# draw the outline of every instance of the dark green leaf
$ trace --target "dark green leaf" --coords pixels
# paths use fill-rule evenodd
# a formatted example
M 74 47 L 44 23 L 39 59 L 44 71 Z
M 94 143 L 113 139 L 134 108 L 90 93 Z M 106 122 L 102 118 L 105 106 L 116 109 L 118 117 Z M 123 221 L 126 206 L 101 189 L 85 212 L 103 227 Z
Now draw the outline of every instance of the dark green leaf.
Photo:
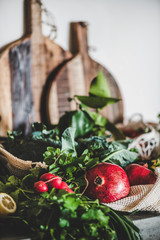
M 71 124 L 72 128 L 73 126 L 76 130 L 75 134 L 75 138 L 79 137 L 84 136 L 89 132 L 92 130 L 94 124 L 93 121 L 87 113 L 83 111 L 80 110 L 76 112 L 75 113 L 72 117 Z
M 87 106 L 93 108 L 97 109 L 98 108 L 103 108 L 108 104 L 113 104 L 119 101 L 121 99 L 117 98 L 106 97 L 90 96 L 83 96 L 75 95 L 76 98 L 81 102 Z
M 125 138 L 125 137 L 121 130 L 120 130 L 112 123 L 108 120 L 106 124 L 106 130 L 110 131 L 113 135 L 115 140 L 124 140 Z

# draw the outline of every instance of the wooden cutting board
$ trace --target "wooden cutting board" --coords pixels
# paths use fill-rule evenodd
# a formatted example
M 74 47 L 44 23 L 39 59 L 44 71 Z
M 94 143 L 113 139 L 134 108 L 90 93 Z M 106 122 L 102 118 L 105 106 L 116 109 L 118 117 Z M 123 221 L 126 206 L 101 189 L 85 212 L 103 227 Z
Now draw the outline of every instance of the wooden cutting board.
M 65 111 L 74 110 L 76 109 L 76 104 L 73 102 L 68 102 L 67 99 L 68 97 L 72 97 L 77 94 L 80 95 L 88 95 L 89 87 L 91 82 L 98 72 L 101 69 L 108 82 L 110 88 L 111 96 L 122 99 L 121 93 L 119 87 L 114 78 L 106 68 L 102 65 L 95 61 L 89 56 L 88 51 L 87 26 L 86 22 L 72 22 L 70 25 L 70 50 L 74 57 L 63 65 L 55 75 L 54 73 L 54 78 L 51 79 L 47 94 L 47 103 L 48 109 L 47 114 L 49 123 L 53 124 L 58 121 L 59 117 L 63 115 Z M 123 122 L 123 101 L 108 106 L 101 111 L 101 114 L 108 118 L 108 119 L 114 123 Z M 57 115 L 55 115 L 55 111 L 52 105 L 54 101 L 57 104 L 56 109 L 58 109 Z M 57 92 L 58 100 L 54 99 L 52 95 L 56 90 Z
M 45 118 L 43 109 L 45 108 L 43 98 L 46 82 L 46 80 L 52 71 L 67 60 L 71 58 L 72 54 L 68 51 L 64 51 L 61 47 L 47 37 L 43 36 L 42 32 L 41 15 L 41 2 L 38 0 L 24 0 L 25 12 L 25 33 L 23 37 L 16 41 L 4 47 L 0 50 L 0 126 L 0 136 L 6 136 L 7 130 L 12 130 L 20 127 L 25 130 L 26 135 L 30 130 L 30 123 L 37 121 L 41 121 Z

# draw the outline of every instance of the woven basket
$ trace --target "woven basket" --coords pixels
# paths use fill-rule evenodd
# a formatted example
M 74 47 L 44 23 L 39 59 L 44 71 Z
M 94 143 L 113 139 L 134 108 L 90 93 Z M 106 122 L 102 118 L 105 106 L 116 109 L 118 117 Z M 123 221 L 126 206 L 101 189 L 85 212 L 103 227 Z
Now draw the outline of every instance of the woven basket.
M 131 129 L 137 131 L 135 130 L 141 129 L 142 133 L 136 137 L 133 138 L 133 142 L 129 145 L 129 149 L 134 148 L 138 149 L 138 153 L 142 160 L 150 160 L 152 157 L 155 158 L 160 154 L 160 132 L 158 131 L 157 124 L 149 123 L 144 122 L 141 114 L 134 114 L 128 121 L 128 123 L 124 125 L 122 125 L 116 126 L 123 131 L 127 129 Z M 144 129 L 148 129 L 148 132 L 145 133 L 145 131 L 143 132 Z
M 26 175 L 29 171 L 30 169 L 39 167 L 42 168 L 47 168 L 47 165 L 43 162 L 44 163 L 38 162 L 33 162 L 29 160 L 23 160 L 16 157 L 10 153 L 1 145 L 0 146 L 0 158 L 2 161 L 6 166 L 10 173 L 16 176 L 22 176 Z

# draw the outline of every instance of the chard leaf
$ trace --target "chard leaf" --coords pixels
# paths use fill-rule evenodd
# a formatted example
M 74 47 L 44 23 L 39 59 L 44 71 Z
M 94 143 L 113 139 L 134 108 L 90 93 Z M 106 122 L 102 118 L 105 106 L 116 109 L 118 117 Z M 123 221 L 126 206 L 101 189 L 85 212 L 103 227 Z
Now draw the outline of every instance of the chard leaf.
M 92 81 L 90 86 L 89 93 L 91 95 L 102 97 L 110 97 L 110 91 L 108 83 L 105 77 L 104 76 L 102 71 L 99 71 L 97 75 Z
M 68 127 L 70 128 L 68 128 L 63 132 L 62 137 L 62 148 L 61 150 L 66 153 L 70 153 L 68 152 L 74 153 L 74 155 L 76 155 L 75 142 L 74 140 L 75 134 L 76 129 L 74 128 Z
M 124 167 L 130 163 L 134 162 L 137 158 L 138 154 L 125 149 L 122 149 L 112 152 L 109 154 L 104 158 L 103 158 L 102 162 L 108 162 L 119 165 L 119 166 Z

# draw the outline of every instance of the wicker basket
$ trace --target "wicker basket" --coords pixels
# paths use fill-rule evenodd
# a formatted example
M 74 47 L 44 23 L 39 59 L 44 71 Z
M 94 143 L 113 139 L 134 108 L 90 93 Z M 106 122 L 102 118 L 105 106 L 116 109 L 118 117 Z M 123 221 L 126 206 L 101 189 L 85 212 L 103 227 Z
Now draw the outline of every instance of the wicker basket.
M 0 146 L 0 158 L 2 161 L 6 166 L 10 173 L 16 176 L 22 176 L 26 175 L 29 171 L 30 169 L 39 167 L 47 169 L 45 168 L 49 167 L 43 162 L 44 163 L 38 162 L 33 162 L 29 160 L 23 160 L 16 157 L 10 153 L 1 145 Z
M 160 133 L 157 127 L 158 127 L 157 124 L 149 123 L 144 122 L 143 119 L 142 115 L 138 113 L 139 114 L 134 114 L 129 120 L 127 124 L 119 126 L 119 128 L 123 131 L 127 130 L 125 129 L 130 129 L 134 131 L 139 130 L 139 128 L 142 132 L 137 136 L 133 138 L 133 142 L 129 145 L 130 150 L 131 148 L 135 148 L 138 150 L 139 156 L 140 156 L 142 160 L 150 160 L 151 157 L 155 157 L 159 155 L 160 153 Z M 145 129 L 149 129 L 148 130 L 145 134 Z

